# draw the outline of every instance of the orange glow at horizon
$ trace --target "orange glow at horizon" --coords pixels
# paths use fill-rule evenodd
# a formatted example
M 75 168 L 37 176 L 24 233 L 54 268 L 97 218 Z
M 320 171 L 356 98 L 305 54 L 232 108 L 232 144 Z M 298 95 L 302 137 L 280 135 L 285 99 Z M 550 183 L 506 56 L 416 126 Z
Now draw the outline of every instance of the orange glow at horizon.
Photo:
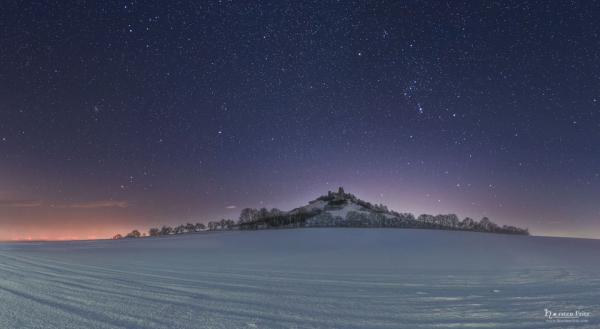
M 106 234 L 91 234 L 84 232 L 81 234 L 74 234 L 76 233 L 50 235 L 46 234 L 42 235 L 14 235 L 8 239 L 4 239 L 0 237 L 0 241 L 60 241 L 83 240 L 87 240 L 110 239 L 115 235 L 126 231 L 124 229 L 120 231 L 114 231 L 114 233 Z
M 0 228 L 0 241 L 58 241 L 81 240 L 86 240 L 109 239 L 118 234 L 124 235 L 134 229 L 144 232 L 147 230 L 147 224 L 132 224 L 125 221 L 122 223 L 109 223 L 101 226 L 97 224 L 92 227 L 84 225 L 75 225 L 66 223 L 60 226 L 54 223 L 50 225 L 47 224 L 34 226 L 30 225 L 25 226 L 19 225 L 14 225 L 6 226 Z

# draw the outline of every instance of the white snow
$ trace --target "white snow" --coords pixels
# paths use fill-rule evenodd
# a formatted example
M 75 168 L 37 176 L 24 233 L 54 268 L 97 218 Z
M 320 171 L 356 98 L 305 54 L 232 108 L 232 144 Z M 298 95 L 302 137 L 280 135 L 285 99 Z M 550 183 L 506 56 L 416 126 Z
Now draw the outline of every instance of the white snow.
M 324 209 L 327 204 L 327 202 L 321 200 L 317 200 L 317 201 L 312 202 L 305 206 L 299 208 L 295 211 L 296 212 L 301 209 L 308 212 L 317 209 Z M 292 213 L 294 213 L 294 212 L 293 210 Z
M 599 328 L 600 318 L 600 240 L 533 237 L 429 230 L 391 229 L 326 228 L 190 234 L 172 237 L 111 241 L 0 244 L 0 328 L 344 328 L 464 328 L 468 327 L 519 328 Z M 544 317 L 544 308 L 560 311 L 586 311 L 592 313 L 588 323 L 548 323 Z
M 329 213 L 334 217 L 341 217 L 342 219 L 346 219 L 346 215 L 350 212 L 353 211 L 366 214 L 370 213 L 366 210 L 366 209 L 359 205 L 354 203 L 349 203 L 345 205 L 342 208 L 334 210 L 328 210 Z

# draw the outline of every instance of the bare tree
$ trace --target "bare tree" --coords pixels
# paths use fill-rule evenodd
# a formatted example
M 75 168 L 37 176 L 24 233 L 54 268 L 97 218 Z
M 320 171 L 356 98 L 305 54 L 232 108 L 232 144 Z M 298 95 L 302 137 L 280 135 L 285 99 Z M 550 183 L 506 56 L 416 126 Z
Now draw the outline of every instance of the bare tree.
M 241 224 L 254 222 L 258 217 L 258 210 L 251 208 L 243 208 L 240 214 L 239 223 Z
M 132 231 L 126 235 L 126 238 L 138 238 L 142 235 L 141 234 L 138 230 L 134 230 Z
M 163 226 L 161 229 L 161 235 L 168 235 L 173 234 L 173 228 L 169 226 Z
M 186 228 L 187 232 L 192 232 L 196 229 L 195 228 L 194 224 L 188 223 L 185 226 L 185 230 Z
M 205 226 L 203 223 L 196 223 L 194 227 L 194 230 L 197 232 L 201 232 L 199 231 L 205 230 L 206 227 Z

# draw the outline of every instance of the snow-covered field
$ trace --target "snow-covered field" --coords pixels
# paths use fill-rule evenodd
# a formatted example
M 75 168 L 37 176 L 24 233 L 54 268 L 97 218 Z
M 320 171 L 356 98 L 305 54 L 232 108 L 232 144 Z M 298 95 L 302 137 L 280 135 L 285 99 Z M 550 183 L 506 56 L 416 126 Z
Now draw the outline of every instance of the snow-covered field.
M 399 229 L 353 229 L 332 228 L 213 233 L 138 240 L 0 244 L 0 328 L 345 328 L 600 328 L 600 240 L 530 237 L 461 232 Z M 560 312 L 589 311 L 588 323 L 546 322 L 544 309 Z

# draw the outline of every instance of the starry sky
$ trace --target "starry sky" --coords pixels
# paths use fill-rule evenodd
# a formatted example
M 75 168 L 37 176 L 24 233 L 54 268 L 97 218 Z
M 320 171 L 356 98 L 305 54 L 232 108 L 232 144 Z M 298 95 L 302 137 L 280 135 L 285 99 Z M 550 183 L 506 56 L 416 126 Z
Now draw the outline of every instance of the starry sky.
M 445 1 L 46 1 L 24 2 L 7 0 L 0 3 L 0 239 L 58 239 L 107 237 L 136 228 L 237 217 L 243 207 L 277 207 L 286 211 L 340 186 L 361 198 L 400 211 L 419 213 L 453 213 L 478 219 L 485 215 L 498 223 L 528 227 L 534 234 L 600 238 L 600 25 L 597 20 L 600 4 L 590 1 Z

